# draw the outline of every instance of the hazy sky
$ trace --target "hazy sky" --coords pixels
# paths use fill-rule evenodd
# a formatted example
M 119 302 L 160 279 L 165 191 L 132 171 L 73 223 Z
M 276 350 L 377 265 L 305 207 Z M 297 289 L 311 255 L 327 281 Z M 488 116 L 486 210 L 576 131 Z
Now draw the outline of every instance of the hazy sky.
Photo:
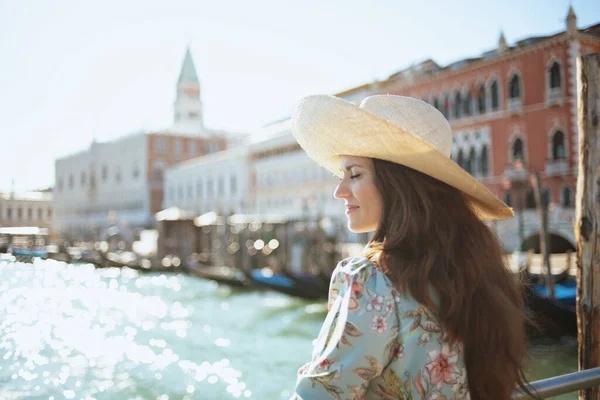
M 283 0 L 221 1 L 164 1 L 136 0 L 70 1 L 0 0 L 0 191 L 10 191 L 13 177 L 17 191 L 47 187 L 54 184 L 54 159 L 87 148 L 92 140 L 104 141 L 136 131 L 165 128 L 172 124 L 176 82 L 186 47 L 190 46 L 200 80 L 205 122 L 208 127 L 250 132 L 268 122 L 288 116 L 297 100 L 304 95 L 314 93 L 336 93 L 386 76 L 411 64 L 430 58 L 443 65 L 462 58 L 477 55 L 496 46 L 500 30 L 504 31 L 509 44 L 528 36 L 549 34 L 564 30 L 569 0 L 439 1 L 353 1 L 287 1 Z M 580 28 L 600 21 L 600 7 L 597 0 L 572 0 Z

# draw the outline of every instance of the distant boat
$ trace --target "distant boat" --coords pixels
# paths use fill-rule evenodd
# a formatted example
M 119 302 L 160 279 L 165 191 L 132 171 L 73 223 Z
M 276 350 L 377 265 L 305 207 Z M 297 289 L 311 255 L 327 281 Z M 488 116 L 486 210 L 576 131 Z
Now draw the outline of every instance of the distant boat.
M 239 269 L 234 267 L 224 266 L 216 266 L 199 263 L 191 260 L 185 263 L 185 269 L 189 274 L 234 287 L 246 287 L 250 285 L 251 281 L 248 276 Z
M 555 293 L 555 297 L 551 299 L 547 286 L 543 283 L 539 282 L 534 284 L 529 287 L 526 295 L 526 305 L 533 311 L 535 322 L 538 323 L 545 333 L 559 335 L 564 334 L 577 335 L 577 329 L 576 300 L 577 284 L 575 280 L 568 279 L 554 284 Z
M 274 273 L 270 268 L 265 268 L 258 270 L 253 270 L 251 274 L 253 283 L 293 296 L 313 300 L 326 298 L 328 294 L 328 289 L 320 277 L 309 274 L 286 275 Z

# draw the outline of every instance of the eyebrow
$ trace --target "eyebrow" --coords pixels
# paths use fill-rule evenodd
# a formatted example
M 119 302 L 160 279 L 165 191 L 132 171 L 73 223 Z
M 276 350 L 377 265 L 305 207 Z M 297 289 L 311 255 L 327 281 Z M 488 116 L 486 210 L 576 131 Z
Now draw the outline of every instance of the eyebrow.
M 348 166 L 342 169 L 342 168 L 339 169 L 343 171 L 345 169 L 346 171 L 350 171 L 352 169 L 350 168 L 357 167 L 364 168 L 364 167 L 358 164 L 352 164 Z

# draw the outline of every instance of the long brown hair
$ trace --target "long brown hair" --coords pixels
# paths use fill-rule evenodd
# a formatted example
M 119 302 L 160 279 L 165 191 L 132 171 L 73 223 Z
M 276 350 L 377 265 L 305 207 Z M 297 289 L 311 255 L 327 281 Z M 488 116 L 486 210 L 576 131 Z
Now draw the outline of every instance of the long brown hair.
M 496 236 L 477 216 L 460 191 L 438 180 L 399 164 L 373 158 L 375 183 L 382 197 L 383 211 L 380 223 L 366 249 L 366 257 L 377 258 L 380 266 L 400 290 L 409 292 L 418 302 L 435 311 L 446 333 L 452 342 L 460 342 L 463 346 L 471 399 L 510 399 L 517 385 L 531 395 L 523 370 L 526 353 L 524 304 L 519 282 L 504 264 L 501 247 Z M 439 297 L 439 309 L 430 296 L 429 285 L 433 286 Z

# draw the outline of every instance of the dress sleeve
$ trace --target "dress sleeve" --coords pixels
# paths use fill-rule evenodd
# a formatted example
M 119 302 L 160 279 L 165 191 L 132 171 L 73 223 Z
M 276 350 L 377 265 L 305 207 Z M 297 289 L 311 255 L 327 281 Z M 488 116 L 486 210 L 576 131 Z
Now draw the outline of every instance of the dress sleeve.
M 394 299 L 390 285 L 383 279 L 383 275 L 371 263 L 362 263 L 366 265 L 348 268 L 340 263 L 332 275 L 328 305 L 329 310 L 314 347 L 312 361 L 299 369 L 296 387 L 296 391 L 292 399 L 362 399 L 372 379 L 382 374 L 383 370 L 401 349 L 398 340 L 399 323 Z

